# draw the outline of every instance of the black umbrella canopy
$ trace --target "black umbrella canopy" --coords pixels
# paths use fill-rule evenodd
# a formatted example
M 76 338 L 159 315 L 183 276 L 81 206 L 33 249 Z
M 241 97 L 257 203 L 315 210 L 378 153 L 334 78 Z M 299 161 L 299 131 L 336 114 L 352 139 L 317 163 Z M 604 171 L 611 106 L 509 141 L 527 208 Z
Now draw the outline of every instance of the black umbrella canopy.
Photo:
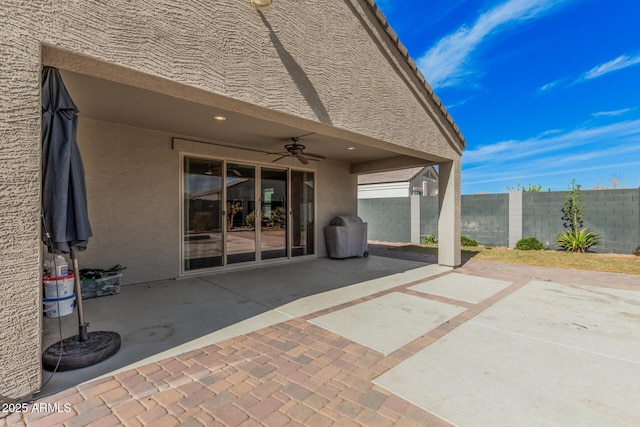
M 92 234 L 88 216 L 83 164 L 76 140 L 78 110 L 67 90 L 57 69 L 52 67 L 44 67 L 42 73 L 42 167 L 43 171 L 42 182 L 42 202 L 44 227 L 42 239 L 52 253 L 69 253 L 72 247 L 84 251 Z
M 88 333 L 83 313 L 81 283 L 78 265 L 77 252 L 86 248 L 92 233 L 88 217 L 84 170 L 76 139 L 78 117 L 78 110 L 65 87 L 58 70 L 51 67 L 44 67 L 42 73 L 42 180 L 43 240 L 52 253 L 71 253 L 74 273 L 74 285 L 79 323 L 79 335 L 62 340 L 50 346 L 43 354 L 43 365 L 45 369 L 62 371 L 81 368 L 95 364 L 115 354 L 120 349 L 121 339 L 117 333 L 103 331 Z

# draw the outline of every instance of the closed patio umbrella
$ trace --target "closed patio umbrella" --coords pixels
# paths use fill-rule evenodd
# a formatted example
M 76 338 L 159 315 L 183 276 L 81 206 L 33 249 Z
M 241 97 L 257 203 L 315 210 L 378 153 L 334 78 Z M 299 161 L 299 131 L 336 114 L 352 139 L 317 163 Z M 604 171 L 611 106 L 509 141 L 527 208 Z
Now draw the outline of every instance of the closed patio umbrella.
M 92 234 L 88 216 L 83 164 L 76 140 L 77 116 L 78 110 L 66 89 L 57 69 L 45 66 L 43 70 L 42 99 L 42 166 L 43 172 L 42 203 L 45 228 L 49 233 L 50 239 L 43 235 L 44 243 L 48 245 L 50 250 L 55 253 L 69 253 L 72 247 L 84 251 Z
M 88 335 L 83 310 L 77 252 L 87 249 L 88 241 L 92 234 L 88 216 L 86 191 L 83 165 L 76 139 L 78 110 L 65 87 L 58 70 L 52 67 L 43 67 L 42 74 L 42 214 L 43 229 L 42 238 L 51 253 L 71 253 L 75 279 L 75 290 L 79 321 L 79 335 L 61 341 L 49 347 L 43 355 L 43 366 L 48 369 L 56 366 L 59 370 L 70 370 L 92 365 L 116 353 L 120 346 L 120 336 L 113 332 L 93 332 Z

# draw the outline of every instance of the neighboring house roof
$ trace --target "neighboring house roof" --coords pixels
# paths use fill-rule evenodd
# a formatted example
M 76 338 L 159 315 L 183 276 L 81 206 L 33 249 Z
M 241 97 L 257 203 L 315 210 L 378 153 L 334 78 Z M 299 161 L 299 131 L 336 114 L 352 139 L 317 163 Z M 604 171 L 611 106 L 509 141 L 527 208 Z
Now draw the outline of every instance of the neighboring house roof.
M 460 139 L 464 148 L 466 145 L 466 141 L 459 128 L 439 98 L 434 92 L 433 89 L 427 81 L 422 73 L 418 68 L 416 63 L 408 53 L 408 49 L 403 45 L 395 31 L 392 29 L 383 13 L 378 7 L 375 0 L 366 0 L 367 3 L 380 23 L 387 33 L 401 54 L 401 55 L 411 68 L 434 102 L 439 108 L 443 115 L 450 124 Z
M 409 182 L 427 168 L 430 168 L 432 166 L 420 167 L 384 172 L 358 175 L 358 185 L 387 183 L 400 182 Z

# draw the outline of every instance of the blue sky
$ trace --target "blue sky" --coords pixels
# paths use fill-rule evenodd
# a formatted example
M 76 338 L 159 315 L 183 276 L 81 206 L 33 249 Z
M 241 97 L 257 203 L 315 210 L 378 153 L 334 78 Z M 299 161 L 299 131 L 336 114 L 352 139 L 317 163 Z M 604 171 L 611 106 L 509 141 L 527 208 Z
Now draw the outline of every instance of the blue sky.
M 573 178 L 586 190 L 597 186 L 635 188 L 640 187 L 640 2 L 635 0 L 377 0 L 378 5 L 460 128 L 467 141 L 467 147 L 463 156 L 462 194 L 506 192 L 508 186 L 535 184 L 556 191 L 566 190 Z

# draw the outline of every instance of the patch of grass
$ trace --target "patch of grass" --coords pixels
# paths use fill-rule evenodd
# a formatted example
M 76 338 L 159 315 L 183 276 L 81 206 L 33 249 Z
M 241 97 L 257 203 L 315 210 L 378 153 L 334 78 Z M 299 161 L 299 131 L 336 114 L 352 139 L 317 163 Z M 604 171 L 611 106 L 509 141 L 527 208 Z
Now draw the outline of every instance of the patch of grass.
M 548 250 L 536 251 L 528 251 L 510 250 L 506 248 L 495 248 L 478 246 L 476 247 L 462 247 L 462 258 L 483 260 L 516 264 L 569 269 L 599 271 L 640 275 L 640 258 L 631 254 L 568 253 L 563 251 L 552 251 Z M 394 248 L 394 250 L 422 253 L 437 256 L 437 245 L 410 245 Z

